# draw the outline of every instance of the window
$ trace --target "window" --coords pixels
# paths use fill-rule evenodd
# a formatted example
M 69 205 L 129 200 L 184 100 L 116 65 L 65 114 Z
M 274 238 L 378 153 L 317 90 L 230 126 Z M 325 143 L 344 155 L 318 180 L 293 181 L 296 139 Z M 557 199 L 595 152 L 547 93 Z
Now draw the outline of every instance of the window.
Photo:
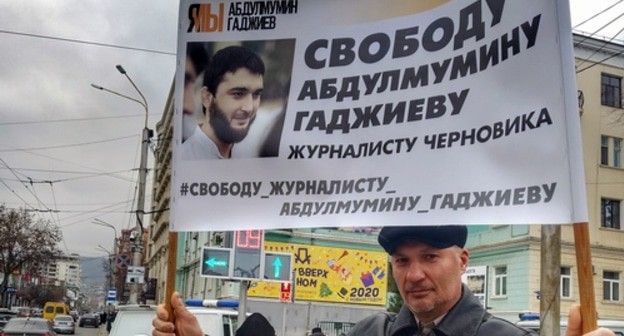
M 614 152 L 613 150 L 614 158 L 614 167 L 621 167 L 621 145 L 622 139 L 618 138 L 614 138 Z
M 622 168 L 622 138 L 618 138 L 605 135 L 601 135 L 600 162 L 601 165 L 608 165 L 613 167 Z M 608 156 L 611 151 L 611 157 Z
M 621 78 L 611 75 L 602 73 L 601 78 L 601 101 L 602 105 L 618 108 L 622 108 L 621 85 Z
M 494 280 L 495 278 L 494 296 L 497 297 L 506 296 L 507 288 L 507 267 L 505 266 L 494 267 Z
M 602 137 L 601 135 L 601 147 L 600 164 L 604 165 L 608 165 L 609 162 L 608 159 L 609 146 L 608 145 L 609 141 L 609 137 L 603 135 Z
M 620 229 L 620 201 L 616 200 L 603 198 L 601 201 L 601 227 L 607 228 Z
M 561 298 L 570 298 L 572 297 L 571 292 L 571 268 L 569 267 L 561 267 L 560 289 L 560 292 Z
M 603 299 L 607 301 L 611 301 L 618 302 L 620 301 L 620 276 L 619 272 L 609 271 L 603 271 Z

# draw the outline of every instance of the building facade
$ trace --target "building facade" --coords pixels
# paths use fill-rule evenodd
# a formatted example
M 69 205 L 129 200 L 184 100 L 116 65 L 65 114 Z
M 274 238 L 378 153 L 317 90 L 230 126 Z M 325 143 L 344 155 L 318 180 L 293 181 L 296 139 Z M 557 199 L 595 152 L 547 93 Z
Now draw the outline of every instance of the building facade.
M 64 284 L 68 288 L 80 288 L 81 284 L 81 271 L 80 256 L 74 253 L 70 255 L 61 257 L 60 259 L 55 262 L 46 265 L 43 271 L 44 282 L 58 285 Z
M 149 224 L 147 241 L 144 252 L 147 281 L 148 285 L 146 302 L 164 302 L 164 297 L 166 281 L 169 234 L 169 210 L 172 156 L 173 122 L 173 110 L 174 82 L 172 84 L 161 120 L 156 124 L 156 130 L 158 142 L 156 147 L 154 165 L 154 176 L 152 188 L 152 202 L 151 209 L 152 215 Z
M 593 282 L 598 318 L 624 319 L 624 304 L 622 286 L 624 271 L 624 232 L 622 228 L 622 206 L 624 198 L 624 168 L 622 160 L 622 140 L 624 136 L 624 110 L 622 106 L 622 79 L 624 75 L 624 43 L 616 43 L 580 34 L 574 34 L 579 109 L 578 114 L 581 125 L 588 212 L 588 223 L 592 258 Z M 500 226 L 472 227 L 468 245 L 472 251 L 471 266 L 487 266 L 488 272 L 487 305 L 492 313 L 516 321 L 521 312 L 540 312 L 540 281 L 541 225 Z M 560 294 L 562 315 L 566 315 L 570 305 L 580 301 L 573 228 L 571 224 L 562 225 L 561 242 L 561 263 Z

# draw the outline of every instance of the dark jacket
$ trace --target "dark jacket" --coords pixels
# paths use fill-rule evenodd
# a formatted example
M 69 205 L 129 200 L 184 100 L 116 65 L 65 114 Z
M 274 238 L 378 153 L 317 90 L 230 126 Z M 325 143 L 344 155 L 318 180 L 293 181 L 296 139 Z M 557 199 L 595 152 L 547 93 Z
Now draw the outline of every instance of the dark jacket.
M 254 313 L 247 317 L 243 323 L 238 329 L 235 334 L 237 336 L 275 336 L 275 330 L 268 321 L 262 314 L 258 313 Z
M 477 298 L 471 293 L 467 287 L 463 286 L 462 296 L 458 302 L 447 314 L 439 324 L 434 327 L 433 331 L 436 336 L 516 336 L 537 335 L 530 331 L 520 328 L 505 320 L 493 316 L 487 313 Z M 412 336 L 419 335 L 419 328 L 412 313 L 407 306 L 403 306 L 398 314 L 388 313 L 379 313 L 366 318 L 355 325 L 348 336 Z

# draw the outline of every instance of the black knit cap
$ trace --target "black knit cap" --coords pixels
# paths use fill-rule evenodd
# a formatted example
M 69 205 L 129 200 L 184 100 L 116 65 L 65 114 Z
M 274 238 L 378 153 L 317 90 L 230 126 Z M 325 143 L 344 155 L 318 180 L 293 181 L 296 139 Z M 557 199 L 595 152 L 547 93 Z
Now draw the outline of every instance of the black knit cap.
M 388 226 L 383 228 L 380 232 L 378 238 L 379 243 L 391 256 L 398 246 L 406 241 L 411 240 L 418 241 L 440 249 L 455 246 L 464 247 L 467 239 L 467 227 L 462 225 L 444 225 L 440 226 Z
M 237 336 L 275 336 L 275 331 L 266 318 L 262 314 L 258 313 L 254 313 L 247 317 L 241 326 L 237 330 L 235 334 Z

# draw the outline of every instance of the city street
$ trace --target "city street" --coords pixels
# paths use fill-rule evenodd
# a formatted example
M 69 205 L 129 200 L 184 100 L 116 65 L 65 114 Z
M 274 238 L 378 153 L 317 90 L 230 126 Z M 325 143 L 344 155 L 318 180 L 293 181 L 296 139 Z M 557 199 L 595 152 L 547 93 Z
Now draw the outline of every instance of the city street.
M 0 67 L 0 336 L 37 324 L 43 332 L 63 336 L 53 326 L 77 336 L 149 336 L 165 328 L 157 317 L 158 304 L 185 305 L 199 327 L 180 316 L 177 321 L 201 336 L 267 335 L 276 336 L 381 336 L 407 326 L 423 336 L 451 330 L 482 333 L 560 335 L 605 335 L 598 328 L 612 329 L 615 336 L 624 336 L 624 113 L 624 0 L 430 1 L 374 0 L 261 1 L 213 0 L 0 0 L 0 43 L 4 44 Z
M 76 326 L 76 331 L 75 336 L 103 336 L 107 335 L 105 327 L 105 325 L 103 325 L 98 328 L 88 327 L 82 327 Z M 63 334 L 58 334 L 61 335 Z

